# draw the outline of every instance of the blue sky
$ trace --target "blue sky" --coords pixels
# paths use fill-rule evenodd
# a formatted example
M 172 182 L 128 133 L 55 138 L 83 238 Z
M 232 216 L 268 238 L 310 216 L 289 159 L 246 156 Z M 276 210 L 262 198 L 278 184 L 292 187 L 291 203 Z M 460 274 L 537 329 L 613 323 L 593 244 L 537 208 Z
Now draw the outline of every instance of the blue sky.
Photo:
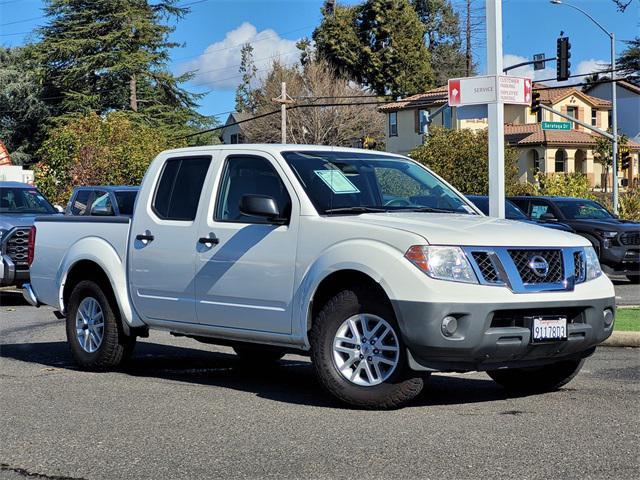
M 309 36 L 321 18 L 321 0 L 193 0 L 183 0 L 191 4 L 191 13 L 177 25 L 172 37 L 186 47 L 173 50 L 170 68 L 177 73 L 187 70 L 198 70 L 199 74 L 188 86 L 191 90 L 208 93 L 201 103 L 200 111 L 206 115 L 219 114 L 223 121 L 227 112 L 233 109 L 235 87 L 239 81 L 238 68 L 241 44 L 252 42 L 258 70 L 263 73 L 275 57 L 286 63 L 297 61 L 295 41 L 305 36 Z M 505 66 L 529 59 L 535 53 L 546 53 L 548 57 L 555 55 L 555 41 L 561 29 L 572 40 L 572 73 L 588 73 L 610 59 L 608 37 L 580 13 L 566 6 L 551 5 L 547 0 L 503 0 L 503 46 Z M 44 22 L 41 9 L 44 2 L 40 0 L 0 0 L 0 44 L 7 46 L 20 45 L 28 41 L 32 30 Z M 572 0 L 575 4 L 586 10 L 608 29 L 614 31 L 618 40 L 629 39 L 637 35 L 640 23 L 640 0 L 635 0 L 625 13 L 618 13 L 612 0 Z M 555 66 L 550 62 L 548 70 L 537 72 L 525 68 L 512 72 L 541 79 L 555 77 Z M 479 49 L 475 56 L 483 73 L 485 52 Z M 619 53 L 625 46 L 619 40 L 616 46 Z M 341 4 L 358 3 L 353 0 L 342 0 Z M 484 5 L 484 0 L 473 0 L 479 5 Z

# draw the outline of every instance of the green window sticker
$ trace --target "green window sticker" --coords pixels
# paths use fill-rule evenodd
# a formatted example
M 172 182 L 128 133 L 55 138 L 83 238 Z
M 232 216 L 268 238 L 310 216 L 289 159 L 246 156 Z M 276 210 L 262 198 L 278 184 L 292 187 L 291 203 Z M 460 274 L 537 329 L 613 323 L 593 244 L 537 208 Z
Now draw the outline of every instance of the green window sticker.
M 330 170 L 314 170 L 314 173 L 336 194 L 360 193 L 359 189 L 339 170 L 332 169 Z

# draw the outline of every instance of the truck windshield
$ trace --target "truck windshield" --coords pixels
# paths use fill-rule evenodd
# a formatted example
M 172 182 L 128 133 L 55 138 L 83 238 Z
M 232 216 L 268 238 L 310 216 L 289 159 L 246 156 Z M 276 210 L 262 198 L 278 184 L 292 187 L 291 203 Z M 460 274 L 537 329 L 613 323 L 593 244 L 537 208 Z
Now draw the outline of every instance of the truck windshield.
M 595 201 L 587 200 L 568 200 L 566 201 L 556 201 L 556 204 L 566 218 L 571 220 L 590 219 L 609 219 L 614 218 L 612 214 L 607 211 L 604 207 Z
M 281 153 L 298 178 L 315 207 L 320 214 L 340 214 L 397 211 L 445 212 L 471 214 L 476 214 L 461 197 L 427 170 L 411 161 L 396 157 L 356 152 L 324 151 L 289 151 Z
M 0 214 L 51 214 L 56 212 L 52 205 L 48 202 L 42 194 L 34 188 L 20 188 L 2 187 L 0 190 Z

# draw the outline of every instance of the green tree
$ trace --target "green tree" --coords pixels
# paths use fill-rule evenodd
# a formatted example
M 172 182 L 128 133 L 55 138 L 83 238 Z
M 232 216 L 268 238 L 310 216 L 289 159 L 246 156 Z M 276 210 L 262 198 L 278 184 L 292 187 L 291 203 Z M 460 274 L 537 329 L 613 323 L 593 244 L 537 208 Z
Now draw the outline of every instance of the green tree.
M 94 113 L 79 117 L 67 124 L 51 129 L 39 152 L 41 160 L 35 167 L 36 184 L 54 202 L 64 204 L 68 200 L 74 186 L 92 184 L 117 184 L 132 185 L 139 184 L 150 162 L 160 151 L 182 145 L 167 138 L 163 131 L 132 121 L 132 115 L 124 112 L 115 112 L 102 117 Z
M 466 58 L 462 48 L 460 21 L 459 16 L 449 0 L 410 0 L 426 30 L 425 36 L 427 47 L 431 55 L 431 67 L 434 72 L 436 85 L 445 85 L 449 78 L 461 77 L 466 75 Z
M 324 8 L 322 24 L 313 32 L 313 37 L 319 57 L 328 61 L 340 73 L 345 74 L 380 94 L 405 95 L 423 91 L 433 86 L 433 73 L 430 62 L 430 55 L 424 43 L 424 27 L 408 0 L 366 0 L 363 4 L 351 7 L 336 6 L 330 11 Z
M 239 112 L 254 112 L 256 108 L 256 93 L 253 85 L 256 80 L 256 75 L 257 69 L 254 63 L 253 56 L 253 48 L 250 43 L 246 43 L 241 50 L 241 61 L 239 71 L 242 75 L 242 79 L 236 90 L 235 99 L 235 110 Z
M 467 194 L 488 195 L 488 135 L 487 130 L 473 131 L 468 129 L 454 130 L 437 127 L 432 127 L 429 131 L 429 136 L 425 144 L 419 146 L 409 154 L 413 159 L 425 165 L 444 178 L 460 191 Z M 505 147 L 505 183 L 507 194 L 515 194 L 521 192 L 518 182 L 517 151 L 510 147 Z
M 160 0 L 152 3 L 148 0 L 48 0 L 45 9 L 48 23 L 40 29 L 42 41 L 35 45 L 43 66 L 42 76 L 48 101 L 55 117 L 64 118 L 93 111 L 100 114 L 116 110 L 130 110 L 138 113 L 143 121 L 164 127 L 170 135 L 191 132 L 196 128 L 211 125 L 211 120 L 196 113 L 197 102 L 200 97 L 185 90 L 179 85 L 191 77 L 191 73 L 176 77 L 166 67 L 169 57 L 169 50 L 179 45 L 168 38 L 174 27 L 164 23 L 179 20 L 189 11 L 177 5 L 177 0 Z
M 26 165 L 32 163 L 36 151 L 43 138 L 45 125 L 50 114 L 49 109 L 42 99 L 43 92 L 37 69 L 37 65 L 32 56 L 30 48 L 26 47 L 0 48 L 0 138 L 5 144 L 15 164 Z
M 619 74 L 627 77 L 631 80 L 639 84 L 640 84 L 640 36 L 636 36 L 634 39 L 624 42 L 627 44 L 627 48 L 623 51 L 617 60 L 617 68 L 621 68 Z

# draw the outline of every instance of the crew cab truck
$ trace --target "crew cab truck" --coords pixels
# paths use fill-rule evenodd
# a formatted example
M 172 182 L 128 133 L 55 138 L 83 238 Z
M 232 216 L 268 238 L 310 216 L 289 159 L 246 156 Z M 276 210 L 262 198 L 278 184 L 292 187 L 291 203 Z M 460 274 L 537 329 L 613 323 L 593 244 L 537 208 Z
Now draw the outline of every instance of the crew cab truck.
M 603 275 L 591 243 L 579 236 L 524 223 L 486 217 L 444 180 L 407 157 L 363 150 L 297 145 L 222 145 L 172 150 L 160 154 L 147 170 L 131 217 L 43 217 L 35 220 L 31 283 L 23 291 L 30 303 L 54 305 L 66 320 L 66 333 L 73 357 L 82 369 L 98 370 L 116 367 L 131 354 L 137 336 L 144 336 L 149 329 L 159 329 L 211 343 L 231 346 L 247 361 L 258 363 L 277 360 L 290 351 L 307 352 L 323 386 L 340 400 L 362 408 L 397 408 L 417 395 L 431 371 L 485 371 L 504 388 L 547 391 L 568 383 L 597 345 L 612 333 L 615 309 L 613 284 Z

